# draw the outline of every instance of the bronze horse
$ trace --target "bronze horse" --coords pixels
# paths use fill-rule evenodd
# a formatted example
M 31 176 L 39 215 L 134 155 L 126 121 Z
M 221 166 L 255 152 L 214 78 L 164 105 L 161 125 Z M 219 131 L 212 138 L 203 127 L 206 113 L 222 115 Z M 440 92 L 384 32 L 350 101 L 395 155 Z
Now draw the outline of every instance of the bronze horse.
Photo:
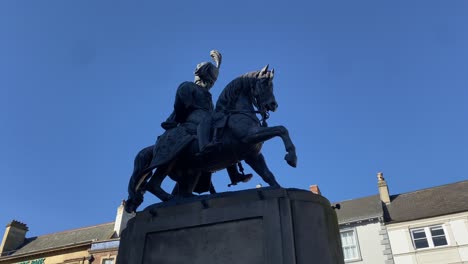
M 283 126 L 267 127 L 265 120 L 268 116 L 268 111 L 275 111 L 278 106 L 273 91 L 273 84 L 274 70 L 268 71 L 268 64 L 262 70 L 248 73 L 233 80 L 224 88 L 217 101 L 214 122 L 214 126 L 220 128 L 220 147 L 207 154 L 200 155 L 196 136 L 187 137 L 182 127 L 169 130 L 159 138 L 155 146 L 151 146 L 140 151 L 135 160 L 135 168 L 129 184 L 129 198 L 126 204 L 126 211 L 133 212 L 142 203 L 145 189 L 163 201 L 171 200 L 175 194 L 183 197 L 192 196 L 194 191 L 201 192 L 210 190 L 211 184 L 211 173 L 225 168 L 243 160 L 271 187 L 280 187 L 273 174 L 268 168 L 261 150 L 263 142 L 277 136 L 281 137 L 286 150 L 285 159 L 290 166 L 296 167 L 297 159 L 295 147 L 291 140 L 287 129 Z M 177 189 L 172 195 L 161 189 L 161 182 L 168 176 L 177 182 Z M 163 150 L 165 145 L 174 146 L 182 146 L 176 151 L 169 151 L 178 155 L 168 156 L 168 152 Z M 182 138 L 190 138 L 180 145 Z M 262 120 L 258 119 L 257 114 L 261 114 Z

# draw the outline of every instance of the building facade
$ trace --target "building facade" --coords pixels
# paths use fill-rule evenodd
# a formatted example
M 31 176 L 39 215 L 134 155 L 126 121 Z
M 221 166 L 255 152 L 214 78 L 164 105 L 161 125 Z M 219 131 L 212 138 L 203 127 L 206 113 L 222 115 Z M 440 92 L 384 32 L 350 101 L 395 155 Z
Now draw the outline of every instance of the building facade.
M 377 263 L 390 264 L 394 263 L 384 221 L 382 205 L 378 195 L 366 197 L 347 201 L 340 202 L 340 208 L 337 212 L 345 262 L 350 262 L 358 264 L 379 264 Z
M 457 264 L 468 263 L 468 181 L 464 181 L 393 196 L 391 202 L 387 205 L 388 215 L 386 224 L 396 264 Z
M 108 223 L 61 232 L 35 237 L 26 237 L 28 227 L 24 224 L 14 220 L 7 225 L 0 248 L 0 264 L 103 264 L 112 264 L 116 263 L 119 244 L 119 239 L 121 231 L 125 228 L 126 223 L 132 216 L 124 212 L 124 206 L 122 203 L 117 210 L 116 222 Z

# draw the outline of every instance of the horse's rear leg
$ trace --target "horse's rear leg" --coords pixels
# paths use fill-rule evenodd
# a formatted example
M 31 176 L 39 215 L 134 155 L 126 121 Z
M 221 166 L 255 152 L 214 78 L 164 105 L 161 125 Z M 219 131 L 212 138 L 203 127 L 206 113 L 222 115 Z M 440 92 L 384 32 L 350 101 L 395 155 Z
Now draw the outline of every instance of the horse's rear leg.
M 161 166 L 163 167 L 158 167 L 147 184 L 145 189 L 157 197 L 162 201 L 167 201 L 173 198 L 173 196 L 165 191 L 161 188 L 161 185 L 163 181 L 166 177 L 168 173 L 168 171 L 167 166 Z
M 275 177 L 271 171 L 269 169 L 262 153 L 259 153 L 258 155 L 247 158 L 245 161 L 257 174 L 261 176 L 263 180 L 271 186 L 274 187 L 281 187 L 277 181 L 276 181 Z
M 179 190 L 179 185 L 177 182 L 176 185 L 175 185 L 171 194 L 174 196 L 178 196 L 180 191 Z M 217 192 L 212 182 L 210 182 L 209 193 L 212 194 L 216 194 Z M 249 175 L 251 175 L 250 173 Z
M 174 188 L 173 193 L 175 196 L 184 198 L 189 197 L 195 196 L 193 193 L 202 172 L 196 171 L 182 170 L 184 171 L 177 171 L 176 174 L 178 175 L 174 175 L 176 179 L 181 179 L 183 180 L 178 180 L 176 185 Z

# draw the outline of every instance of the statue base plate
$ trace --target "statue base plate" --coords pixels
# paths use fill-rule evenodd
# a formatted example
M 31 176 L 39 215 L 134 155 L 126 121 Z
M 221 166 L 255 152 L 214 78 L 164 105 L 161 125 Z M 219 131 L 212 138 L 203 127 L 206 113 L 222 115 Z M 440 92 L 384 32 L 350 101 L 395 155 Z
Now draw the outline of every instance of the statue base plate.
M 261 263 L 270 264 L 286 263 L 291 264 L 313 263 L 322 264 L 339 264 L 344 263 L 336 214 L 326 198 L 308 191 L 295 189 L 262 188 L 244 191 L 229 192 L 155 204 L 138 213 L 128 224 L 122 234 L 117 261 L 118 264 L 148 264 L 152 263 L 165 264 L 187 263 L 200 264 L 257 264 Z

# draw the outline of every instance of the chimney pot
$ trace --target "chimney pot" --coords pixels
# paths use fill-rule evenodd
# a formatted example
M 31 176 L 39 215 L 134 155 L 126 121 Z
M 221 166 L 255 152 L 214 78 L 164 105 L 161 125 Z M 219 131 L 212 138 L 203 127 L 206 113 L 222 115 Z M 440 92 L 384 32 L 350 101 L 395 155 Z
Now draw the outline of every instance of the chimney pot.
M 125 200 L 123 200 L 118 208 L 114 225 L 114 230 L 117 236 L 120 237 L 121 233 L 126 227 L 128 221 L 136 215 L 134 214 L 130 214 L 126 212 L 124 208 L 125 206 Z
M 29 231 L 29 230 L 26 224 L 23 223 L 16 220 L 12 220 L 12 222 L 8 223 L 6 227 L 15 227 L 22 230 Z
M 380 196 L 381 201 L 385 203 L 386 204 L 390 204 L 390 198 L 389 189 L 382 172 L 378 172 L 380 173 L 377 173 L 378 183 L 378 188 Z
M 310 191 L 315 194 L 321 195 L 321 192 L 318 185 L 310 185 L 309 188 Z
M 6 225 L 6 229 L 0 247 L 0 256 L 8 254 L 7 252 L 9 252 L 15 250 L 24 243 L 26 234 L 29 229 L 28 229 L 27 225 L 21 222 L 14 220 L 13 221 Z

